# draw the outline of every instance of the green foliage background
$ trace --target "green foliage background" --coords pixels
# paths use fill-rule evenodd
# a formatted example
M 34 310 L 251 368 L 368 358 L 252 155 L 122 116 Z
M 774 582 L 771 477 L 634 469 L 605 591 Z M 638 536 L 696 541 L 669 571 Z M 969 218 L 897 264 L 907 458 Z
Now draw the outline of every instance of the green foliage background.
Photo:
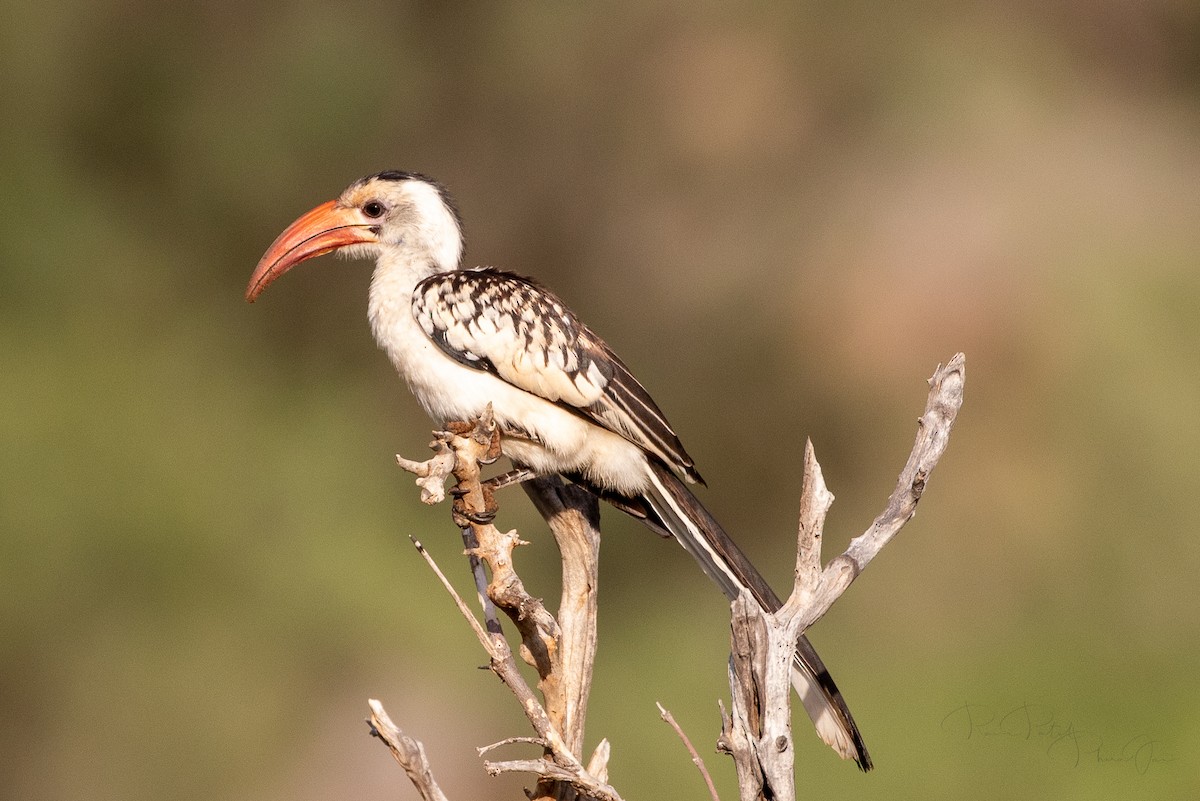
M 405 535 L 419 535 L 448 569 L 460 550 L 444 509 L 424 509 L 391 454 L 421 455 L 430 428 L 372 343 L 364 318 L 369 266 L 327 259 L 296 270 L 251 308 L 240 297 L 256 259 L 286 223 L 362 174 L 393 167 L 433 173 L 454 189 L 467 219 L 468 259 L 536 275 L 563 295 L 631 364 L 673 419 L 712 487 L 702 496 L 781 586 L 789 574 L 799 477 L 787 466 L 810 434 L 835 495 L 826 549 L 839 548 L 878 512 L 906 455 L 932 368 L 960 349 L 968 354 L 967 400 L 954 438 L 914 522 L 813 633 L 862 724 L 879 769 L 865 778 L 802 734 L 798 765 L 811 798 L 1197 798 L 1200 507 L 1200 12 L 1194 3 L 649 4 L 94 2 L 16 3 L 0 8 L 0 788 L 11 799 L 285 799 L 416 797 L 362 722 L 370 695 L 425 744 L 452 797 L 520 798 L 519 781 L 486 779 L 472 749 L 525 729 Z M 704 798 L 700 780 L 652 702 L 668 706 L 706 754 L 715 740 L 727 637 L 725 604 L 678 548 L 609 513 L 602 570 L 602 648 L 589 731 L 613 741 L 612 779 L 628 798 Z M 553 598 L 556 556 L 520 492 L 503 498 L 503 521 L 527 535 L 527 580 Z M 729 763 L 709 755 L 725 798 L 735 797 Z

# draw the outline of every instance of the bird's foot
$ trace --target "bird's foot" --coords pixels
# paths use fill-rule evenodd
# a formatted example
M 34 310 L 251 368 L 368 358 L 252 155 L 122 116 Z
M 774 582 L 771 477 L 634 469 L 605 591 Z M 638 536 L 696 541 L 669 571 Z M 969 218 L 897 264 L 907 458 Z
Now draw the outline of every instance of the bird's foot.
M 478 458 L 479 464 L 490 464 L 496 461 L 502 455 L 501 444 L 501 434 L 491 417 L 485 413 L 485 417 L 475 421 L 450 421 L 446 423 L 445 430 L 452 434 L 458 436 L 475 438 L 480 443 L 487 442 L 487 450 Z
M 463 528 L 471 524 L 488 525 L 493 523 L 498 513 L 498 506 L 495 500 L 493 490 L 486 481 L 480 484 L 482 496 L 482 508 L 474 508 L 476 504 L 470 504 L 466 498 L 470 491 L 461 489 L 457 486 L 449 490 L 453 497 L 452 512 L 456 525 Z

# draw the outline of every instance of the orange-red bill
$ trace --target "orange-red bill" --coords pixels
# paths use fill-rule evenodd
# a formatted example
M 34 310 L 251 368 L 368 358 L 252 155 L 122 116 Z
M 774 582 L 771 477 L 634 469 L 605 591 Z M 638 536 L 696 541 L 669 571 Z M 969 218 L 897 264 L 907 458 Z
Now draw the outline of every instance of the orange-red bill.
M 303 261 L 328 253 L 348 245 L 377 241 L 376 236 L 356 208 L 337 206 L 336 201 L 329 201 L 304 214 L 283 231 L 267 250 L 255 269 L 245 293 L 246 300 L 252 302 L 277 278 Z

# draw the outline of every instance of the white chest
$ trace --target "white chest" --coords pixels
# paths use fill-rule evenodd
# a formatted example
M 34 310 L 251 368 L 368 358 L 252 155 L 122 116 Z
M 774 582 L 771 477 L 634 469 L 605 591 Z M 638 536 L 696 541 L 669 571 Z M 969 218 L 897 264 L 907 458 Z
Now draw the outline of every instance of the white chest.
M 504 381 L 494 374 L 462 365 L 438 348 L 419 326 L 412 312 L 412 298 L 417 283 L 426 276 L 419 270 L 391 264 L 387 270 L 381 264 L 372 281 L 369 304 L 369 319 L 376 339 L 423 408 L 438 425 L 478 417 L 490 403 L 498 423 L 505 429 L 525 432 L 529 437 L 511 437 L 502 441 L 505 455 L 542 473 L 580 472 L 601 486 L 631 493 L 641 492 L 647 480 L 645 456 L 640 447 L 573 412 Z

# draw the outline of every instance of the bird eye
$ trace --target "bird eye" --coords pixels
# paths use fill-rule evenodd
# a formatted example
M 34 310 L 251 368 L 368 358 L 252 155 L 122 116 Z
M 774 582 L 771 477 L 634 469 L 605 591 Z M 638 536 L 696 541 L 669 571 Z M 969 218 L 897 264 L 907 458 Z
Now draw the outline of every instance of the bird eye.
M 362 207 L 362 210 L 365 215 L 371 218 L 379 218 L 384 214 L 385 208 L 383 204 L 376 200 L 366 202 Z

